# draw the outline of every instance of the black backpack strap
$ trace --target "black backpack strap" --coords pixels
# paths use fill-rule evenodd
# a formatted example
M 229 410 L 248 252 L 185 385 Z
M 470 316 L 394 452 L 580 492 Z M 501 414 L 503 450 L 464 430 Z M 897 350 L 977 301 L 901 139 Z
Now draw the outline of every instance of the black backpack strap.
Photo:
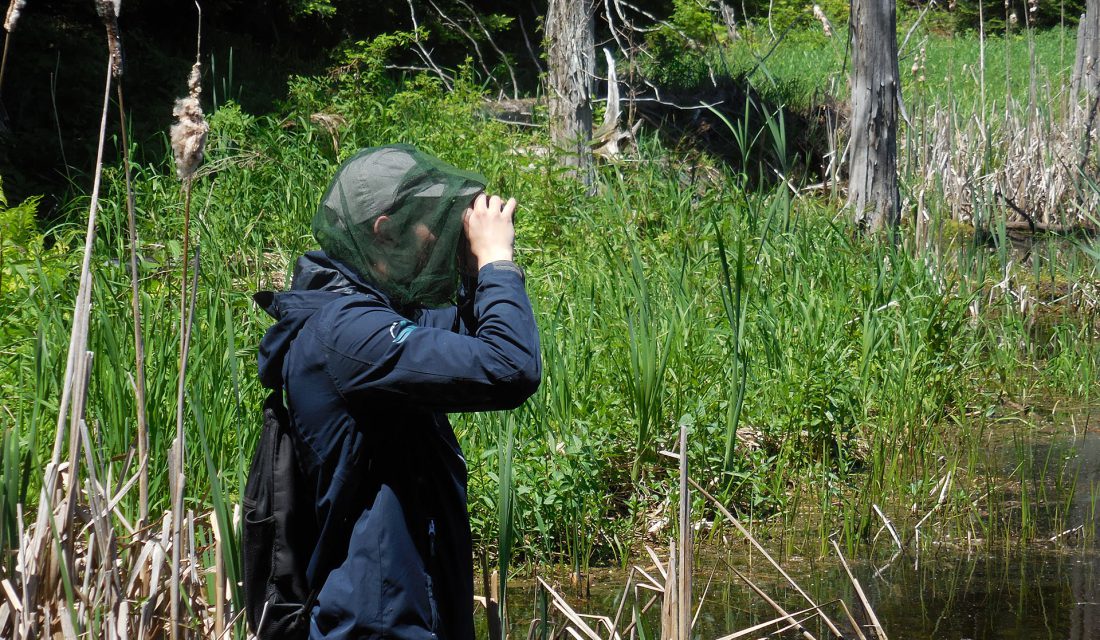
M 304 513 L 308 506 L 301 497 L 303 477 L 298 463 L 289 415 L 282 398 L 282 388 L 269 393 L 263 405 L 263 426 L 253 457 L 243 497 L 242 548 L 245 606 L 249 626 L 263 640 L 276 638 L 289 640 L 307 637 L 309 614 L 317 595 L 306 587 L 305 568 L 317 538 L 308 525 L 313 520 Z

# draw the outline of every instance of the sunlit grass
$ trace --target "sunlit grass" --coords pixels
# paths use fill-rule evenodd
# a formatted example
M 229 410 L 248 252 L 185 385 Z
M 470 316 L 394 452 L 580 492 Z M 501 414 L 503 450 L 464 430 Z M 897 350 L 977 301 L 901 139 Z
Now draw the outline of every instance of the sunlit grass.
M 1095 336 L 1097 268 L 1087 241 L 1037 250 L 1024 266 L 1002 234 L 996 249 L 974 243 L 944 206 L 929 208 L 929 228 L 940 232 L 889 247 L 856 239 L 833 202 L 793 193 L 787 185 L 751 189 L 749 176 L 707 159 L 680 160 L 646 134 L 634 156 L 601 166 L 597 196 L 590 197 L 537 150 L 546 144 L 541 133 L 510 129 L 481 115 L 479 89 L 468 83 L 450 95 L 424 80 L 391 90 L 319 83 L 291 99 L 286 117 L 254 118 L 227 104 L 214 115 L 209 156 L 193 196 L 192 223 L 202 256 L 187 386 L 187 509 L 215 512 L 230 553 L 228 580 L 236 586 L 234 511 L 259 426 L 262 393 L 254 372 L 256 346 L 270 320 L 250 302 L 254 290 L 285 287 L 294 257 L 313 246 L 308 224 L 322 190 L 341 159 L 359 147 L 405 140 L 488 176 L 492 189 L 518 198 L 518 250 L 543 335 L 545 382 L 528 406 L 507 416 L 459 416 L 454 420 L 470 466 L 470 502 L 477 552 L 503 574 L 537 564 L 561 564 L 580 576 L 594 563 L 622 562 L 641 539 L 669 534 L 671 470 L 658 454 L 675 449 L 679 425 L 689 425 L 692 476 L 745 516 L 771 523 L 776 533 L 808 533 L 820 549 L 837 528 L 849 546 L 869 540 L 881 524 L 876 506 L 900 520 L 933 514 L 921 536 L 1038 537 L 1034 506 L 1065 491 L 1032 483 L 1034 468 L 1021 469 L 1021 508 L 1000 504 L 989 483 L 990 455 L 1006 400 L 1050 393 L 1086 401 L 1093 397 L 1098 351 Z M 15 506 L 36 495 L 49 449 L 69 328 L 77 226 L 85 203 L 77 197 L 67 212 L 68 225 L 50 230 L 35 242 L 6 243 L 0 306 L 5 318 L 0 356 L 0 547 L 13 547 L 19 528 Z M 178 348 L 178 285 L 183 211 L 168 159 L 135 169 L 150 432 L 150 514 L 161 514 L 169 505 L 166 469 L 174 415 Z M 130 296 L 121 172 L 110 171 L 95 259 L 96 284 L 90 347 L 95 353 L 87 415 L 100 476 L 118 483 L 136 470 Z M 785 119 L 777 112 L 761 131 L 735 136 L 746 146 L 785 150 Z M 307 115 L 323 105 L 348 119 L 338 142 Z M 778 56 L 767 67 L 775 77 L 812 76 L 812 69 Z M 122 497 L 118 513 L 134 523 L 138 506 L 135 491 Z M 1055 35 L 1036 39 L 1049 52 Z

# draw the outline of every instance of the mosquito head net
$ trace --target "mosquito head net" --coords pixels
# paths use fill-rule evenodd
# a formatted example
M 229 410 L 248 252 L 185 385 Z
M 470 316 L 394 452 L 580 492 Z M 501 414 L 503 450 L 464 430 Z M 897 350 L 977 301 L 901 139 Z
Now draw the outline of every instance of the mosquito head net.
M 481 175 L 460 170 L 409 145 L 391 145 L 361 150 L 341 165 L 325 193 L 312 224 L 313 233 L 323 251 L 351 267 L 401 305 L 441 306 L 453 301 L 458 285 L 457 251 L 463 231 L 463 212 L 487 183 Z

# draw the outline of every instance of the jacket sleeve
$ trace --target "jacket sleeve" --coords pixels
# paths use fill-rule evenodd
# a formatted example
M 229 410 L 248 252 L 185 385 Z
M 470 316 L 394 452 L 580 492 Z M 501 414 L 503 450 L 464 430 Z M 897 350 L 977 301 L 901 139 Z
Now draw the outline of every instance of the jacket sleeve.
M 456 333 L 461 333 L 465 335 L 472 335 L 470 328 L 473 324 L 473 297 L 471 293 L 477 290 L 477 275 L 474 276 L 463 276 L 462 282 L 459 289 L 457 305 L 431 309 L 421 309 L 416 319 L 416 324 L 422 327 L 429 327 L 449 330 Z
M 318 325 L 324 350 L 326 370 L 340 392 L 349 403 L 378 393 L 443 412 L 507 409 L 518 406 L 537 389 L 542 375 L 538 333 L 519 267 L 509 262 L 496 262 L 481 268 L 474 294 L 469 335 L 461 335 L 446 329 L 413 323 L 376 299 L 358 296 L 334 307 L 330 317 Z

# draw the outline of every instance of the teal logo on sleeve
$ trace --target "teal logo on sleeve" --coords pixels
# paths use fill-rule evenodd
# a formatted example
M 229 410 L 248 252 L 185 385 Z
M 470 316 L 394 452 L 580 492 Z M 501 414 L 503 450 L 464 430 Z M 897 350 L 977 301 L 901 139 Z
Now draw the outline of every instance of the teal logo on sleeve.
M 412 321 L 406 320 L 400 320 L 402 321 L 391 323 L 390 332 L 393 344 L 402 344 L 415 329 L 419 328 Z

